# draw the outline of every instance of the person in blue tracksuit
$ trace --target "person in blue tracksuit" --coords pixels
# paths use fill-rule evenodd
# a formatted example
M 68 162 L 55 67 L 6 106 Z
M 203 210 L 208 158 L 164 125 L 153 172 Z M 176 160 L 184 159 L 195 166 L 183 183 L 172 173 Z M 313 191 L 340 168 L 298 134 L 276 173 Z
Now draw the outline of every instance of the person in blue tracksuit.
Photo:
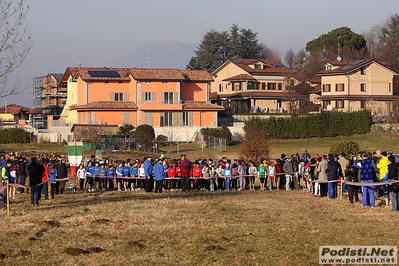
M 123 167 L 122 172 L 123 170 L 123 176 L 125 177 L 129 177 L 130 175 L 130 168 L 127 162 L 126 162 Z M 123 186 L 125 191 L 126 191 L 130 190 L 129 185 L 129 179 L 127 178 L 128 179 L 124 179 L 123 182 L 124 186 Z
M 138 175 L 138 162 L 134 162 L 133 166 L 130 167 L 130 177 L 137 177 Z M 135 179 L 133 179 L 131 183 L 131 188 L 132 190 L 136 190 L 137 187 L 136 186 L 137 180 Z
M 92 174 L 94 181 L 94 186 L 92 190 L 93 191 L 95 190 L 98 185 L 97 185 L 100 181 L 99 175 L 100 167 L 98 162 L 96 162 L 94 167 L 92 169 Z
M 86 188 L 88 184 L 88 191 L 90 192 L 94 191 L 94 184 L 92 172 L 93 170 L 93 166 L 91 161 L 89 161 L 87 166 L 86 169 L 86 174 L 87 178 L 86 179 L 85 186 Z
M 162 193 L 163 182 L 165 177 L 165 171 L 163 166 L 164 158 L 161 158 L 155 165 L 153 168 L 153 172 L 155 177 L 156 182 L 155 189 L 155 193 L 160 192 L 158 193 Z
M 144 163 L 144 172 L 146 180 L 145 181 L 145 191 L 147 192 L 151 192 L 153 187 L 153 171 L 152 158 L 151 156 L 147 156 L 147 158 L 145 162 Z
M 108 170 L 107 168 L 107 173 L 108 181 L 109 185 L 108 186 L 109 190 L 114 190 L 114 180 L 113 182 L 115 175 L 115 169 L 113 165 L 109 165 Z
M 374 177 L 374 172 L 373 161 L 371 157 L 365 152 L 360 155 L 359 154 L 359 158 L 354 157 L 354 162 L 353 164 L 355 167 L 360 169 L 360 175 L 361 183 L 373 183 Z M 374 186 L 362 186 L 362 201 L 363 207 L 368 207 L 368 203 L 367 199 L 369 194 L 369 199 L 370 207 L 375 207 Z
M 116 173 L 117 179 L 116 179 L 118 190 L 119 191 L 121 191 L 123 179 L 122 180 L 123 174 L 123 163 L 120 163 L 116 169 Z

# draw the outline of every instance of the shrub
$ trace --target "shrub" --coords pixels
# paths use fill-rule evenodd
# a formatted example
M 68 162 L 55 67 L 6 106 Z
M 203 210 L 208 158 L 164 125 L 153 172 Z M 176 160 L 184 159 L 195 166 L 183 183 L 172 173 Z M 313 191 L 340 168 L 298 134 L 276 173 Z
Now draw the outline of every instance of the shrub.
M 0 129 L 0 143 L 29 143 L 31 139 L 32 135 L 32 133 L 30 133 L 22 129 L 16 128 L 10 128 L 6 129 Z
M 351 112 L 322 112 L 318 114 L 312 114 L 304 116 L 281 117 L 277 118 L 275 117 L 267 118 L 253 117 L 245 121 L 244 127 L 244 131 L 246 134 L 254 132 L 257 132 L 267 139 L 271 138 L 286 139 L 293 139 L 317 137 L 333 137 L 341 135 L 347 136 L 355 134 L 365 134 L 370 132 L 371 128 L 371 118 L 369 110 L 361 110 L 363 111 Z
M 203 128 L 201 129 L 201 133 L 204 135 L 208 135 L 213 137 L 224 138 L 226 139 L 226 145 L 231 145 L 232 141 L 232 134 L 230 130 L 229 130 L 227 126 L 220 126 L 222 127 L 214 128 Z
M 156 142 L 158 146 L 166 146 L 168 142 L 168 137 L 164 135 L 161 134 L 156 137 Z
M 361 150 L 357 142 L 344 140 L 345 141 L 342 141 L 338 142 L 331 147 L 330 152 L 332 154 L 338 154 L 345 153 L 345 157 L 346 155 L 348 159 L 351 154 L 353 155 L 357 155 L 360 150 Z
M 134 126 L 127 124 L 125 124 L 120 127 L 119 128 L 117 134 L 122 136 L 125 137 L 132 137 L 134 134 Z
M 246 161 L 252 161 L 256 164 L 260 162 L 262 158 L 268 159 L 268 148 L 267 141 L 260 133 L 256 132 L 251 132 L 253 133 L 245 134 L 245 135 L 241 145 L 240 153 L 242 158 Z
M 141 145 L 143 145 L 151 143 L 155 137 L 155 133 L 154 129 L 151 125 L 147 125 L 146 124 L 142 125 L 139 125 L 134 132 L 134 138 L 135 138 L 137 143 Z

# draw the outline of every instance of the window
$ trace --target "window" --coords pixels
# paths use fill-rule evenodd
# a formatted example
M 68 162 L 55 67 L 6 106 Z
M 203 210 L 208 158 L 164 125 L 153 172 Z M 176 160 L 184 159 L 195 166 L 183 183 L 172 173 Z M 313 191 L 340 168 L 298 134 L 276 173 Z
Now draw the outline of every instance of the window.
M 219 92 L 223 92 L 223 84 L 219 84 Z
M 262 68 L 261 64 L 255 64 L 255 69 L 261 69 Z
M 184 127 L 185 126 L 192 126 L 193 124 L 193 113 L 191 112 L 182 112 L 180 115 L 180 126 Z
M 327 65 L 326 71 L 327 70 L 332 70 L 332 66 L 331 65 Z
M 277 83 L 267 83 L 267 90 L 277 90 Z
M 327 109 L 330 105 L 331 107 L 331 101 L 329 100 L 325 100 L 327 101 L 323 101 L 323 109 Z
M 155 93 L 149 92 L 144 92 L 143 97 L 143 101 L 155 101 L 155 99 L 153 97 Z
M 360 91 L 362 92 L 366 92 L 366 84 L 365 83 L 361 83 L 360 86 Z
M 361 75 L 366 75 L 366 69 L 367 68 L 363 67 L 361 69 Z
M 161 113 L 160 122 L 160 126 L 173 126 L 173 113 L 171 112 L 163 112 L 165 113 Z
M 366 108 L 366 104 L 365 101 L 361 101 L 360 104 L 360 108 L 362 109 Z
M 121 81 L 119 81 L 119 85 L 122 85 L 124 83 Z
M 336 108 L 340 109 L 344 108 L 344 101 L 342 100 L 337 100 L 336 103 Z
M 124 99 L 124 93 L 119 93 L 111 92 L 110 95 L 111 95 L 110 100 L 113 101 L 123 101 Z
M 109 84 L 109 81 L 105 81 L 105 84 Z
M 163 92 L 162 95 L 162 103 L 165 104 L 173 104 L 174 102 L 174 93 L 172 92 Z
M 323 84 L 323 92 L 331 92 L 331 84 Z
M 151 84 L 151 81 L 145 81 L 146 84 Z
M 151 112 L 145 112 L 145 121 L 144 119 L 145 124 L 150 125 L 152 126 L 153 124 L 153 113 Z
M 234 85 L 233 90 L 236 91 L 240 91 L 241 89 L 241 82 L 237 83 L 234 83 Z
M 344 90 L 344 83 L 340 83 L 336 84 L 336 92 L 343 92 Z
M 162 81 L 162 84 L 168 84 L 168 81 Z
M 259 90 L 259 83 L 255 82 L 249 82 L 248 85 L 247 89 L 250 90 Z M 241 85 L 239 89 L 240 91 L 241 89 Z
M 180 84 L 185 85 L 186 85 L 186 82 L 184 81 Z

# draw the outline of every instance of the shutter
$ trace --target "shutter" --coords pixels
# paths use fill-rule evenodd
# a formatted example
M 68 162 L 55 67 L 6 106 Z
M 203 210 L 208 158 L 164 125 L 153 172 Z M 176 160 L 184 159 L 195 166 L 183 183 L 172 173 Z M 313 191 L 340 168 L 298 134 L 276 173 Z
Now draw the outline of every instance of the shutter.
M 234 91 L 235 87 L 235 83 L 234 82 L 230 84 L 232 84 L 232 91 Z
M 123 93 L 123 101 L 129 101 L 129 93 L 125 92 L 127 93 Z
M 337 101 L 336 99 L 335 104 L 336 102 L 335 107 L 338 108 L 338 100 Z
M 129 126 L 130 122 L 130 112 L 124 112 L 124 124 L 128 124 Z
M 178 98 L 178 92 L 174 92 L 173 95 L 173 100 L 174 104 L 178 104 L 179 103 Z
M 184 99 L 184 93 L 182 92 L 180 92 L 180 103 L 182 103 Z
M 345 106 L 345 102 L 346 101 L 342 100 L 342 108 L 346 107 Z
M 142 101 L 145 102 L 145 92 L 142 92 Z
M 272 89 L 270 87 L 270 83 L 267 83 L 267 90 L 268 90 Z
M 164 104 L 165 104 L 165 94 L 163 91 L 161 94 L 161 103 Z
M 110 94 L 110 101 L 115 101 L 115 94 L 116 93 L 112 92 Z
M 172 126 L 174 127 L 177 127 L 178 125 L 178 114 L 177 112 L 173 112 L 172 115 L 173 122 Z
M 239 85 L 239 89 L 241 92 L 242 88 L 242 83 L 240 81 Z
M 160 115 L 160 125 L 161 127 L 165 126 L 165 112 L 161 112 Z
M 326 85 L 324 84 L 323 83 L 322 91 L 325 92 L 325 89 Z
M 180 127 L 184 126 L 183 119 L 184 112 L 181 112 L 180 115 Z
M 278 83 L 278 90 L 282 90 L 282 83 Z
M 221 92 L 221 84 L 219 84 L 219 92 Z
M 266 90 L 266 83 L 262 83 L 262 90 Z
M 337 93 L 338 89 L 338 84 L 335 84 L 335 90 Z
M 192 127 L 193 125 L 193 112 L 189 112 L 189 126 Z
M 151 101 L 155 102 L 155 92 L 151 92 Z

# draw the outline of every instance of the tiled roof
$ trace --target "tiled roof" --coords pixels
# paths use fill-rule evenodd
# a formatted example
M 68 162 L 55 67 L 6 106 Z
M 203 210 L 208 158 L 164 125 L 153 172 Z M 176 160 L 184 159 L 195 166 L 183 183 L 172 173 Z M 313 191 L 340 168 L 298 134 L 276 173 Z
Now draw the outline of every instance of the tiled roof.
M 79 68 L 77 67 L 68 67 L 64 73 L 62 78 L 62 82 L 67 82 L 69 77 L 69 76 L 73 76 L 74 77 Z
M 61 84 L 64 74 L 62 73 L 50 73 L 50 75 L 54 77 L 59 85 L 60 82 Z
M 7 113 L 15 115 L 19 113 L 20 112 L 27 112 L 31 110 L 31 109 L 26 107 L 15 104 L 8 104 L 10 105 L 0 107 L 0 113 L 4 113 L 7 112 Z
M 274 74 L 287 75 L 294 74 L 294 71 L 283 65 L 279 62 L 275 60 L 257 59 L 229 59 L 230 62 L 240 67 L 244 70 L 251 74 L 259 74 L 257 75 L 266 74 Z M 254 69 L 248 66 L 257 62 L 262 62 L 265 66 L 264 68 L 260 69 Z
M 81 68 L 77 69 L 76 73 L 74 76 L 76 79 L 78 75 L 79 76 L 85 81 L 130 81 L 130 77 L 126 74 L 126 68 L 105 68 L 107 67 L 99 68 L 90 68 L 84 67 L 86 68 Z M 93 77 L 87 72 L 89 71 L 116 71 L 119 73 L 120 77 Z
M 39 108 L 35 108 L 30 110 L 26 113 L 29 114 L 41 114 L 42 112 L 43 111 Z
M 185 101 L 183 104 L 183 110 L 192 109 L 207 109 L 220 110 L 224 110 L 224 107 L 218 105 L 205 102 L 199 101 Z
M 310 83 L 321 83 L 321 78 L 310 78 L 305 81 L 308 81 Z
M 84 105 L 75 105 L 71 106 L 72 111 L 73 110 L 114 110 L 123 109 L 121 110 L 130 109 L 137 109 L 137 105 L 132 101 L 96 101 L 98 102 L 94 102 Z
M 384 61 L 378 61 L 369 59 L 367 60 L 362 60 L 344 61 L 340 62 L 339 67 L 333 70 L 328 70 L 324 69 L 316 74 L 323 75 L 346 74 L 357 70 L 362 67 L 366 66 L 374 62 L 383 66 L 389 69 L 390 64 Z
M 237 75 L 223 80 L 224 81 L 233 81 L 250 80 L 255 80 L 256 82 L 256 79 L 249 75 L 245 74 L 239 74 L 241 75 Z
M 220 99 L 225 99 L 246 98 L 265 98 L 270 99 L 281 98 L 285 98 L 289 96 L 290 95 L 286 92 L 278 92 L 264 91 L 261 91 L 257 92 L 240 92 L 229 94 L 219 94 L 213 93 L 209 95 L 209 98 L 213 100 Z
M 395 100 L 399 98 L 398 96 L 390 95 L 371 95 L 373 96 L 367 95 L 323 95 L 318 98 L 321 100 L 374 100 L 387 101 L 391 101 Z
M 205 81 L 210 82 L 214 81 L 210 74 L 205 70 L 180 70 L 181 73 L 187 81 Z
M 158 68 L 160 69 L 154 68 L 129 68 L 129 70 L 134 79 L 139 80 L 165 80 L 163 81 L 171 80 L 175 81 L 179 80 L 183 81 L 186 80 L 182 73 L 177 69 L 164 69 Z

